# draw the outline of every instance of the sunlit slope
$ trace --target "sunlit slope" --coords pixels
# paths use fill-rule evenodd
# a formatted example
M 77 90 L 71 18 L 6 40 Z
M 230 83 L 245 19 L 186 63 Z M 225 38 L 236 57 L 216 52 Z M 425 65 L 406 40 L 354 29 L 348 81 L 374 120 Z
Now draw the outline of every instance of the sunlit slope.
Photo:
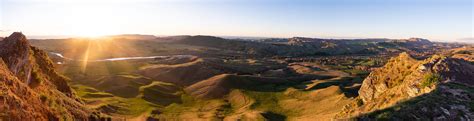
M 161 113 L 152 116 L 155 118 L 160 119 L 182 119 L 209 120 L 213 119 L 236 120 L 254 120 L 258 119 L 263 120 L 273 119 L 306 120 L 317 118 L 327 120 L 332 119 L 336 113 L 340 111 L 344 106 L 350 102 L 350 98 L 346 98 L 344 94 L 337 85 L 317 90 L 305 91 L 293 88 L 289 88 L 282 91 L 270 91 L 266 92 L 245 90 L 241 89 L 233 89 L 228 94 L 221 98 L 203 100 L 195 99 L 189 100 L 189 97 L 180 104 L 173 104 L 159 111 Z
M 284 64 L 280 64 L 272 61 L 267 61 L 247 59 L 218 59 L 200 58 L 189 56 L 189 58 L 173 58 L 154 60 L 149 62 L 139 61 L 109 62 L 90 62 L 88 71 L 84 73 L 80 71 L 73 71 L 75 67 L 62 67 L 69 75 L 73 75 L 74 88 L 90 107 L 103 111 L 110 115 L 130 119 L 146 116 L 158 119 L 189 119 L 200 120 L 223 119 L 227 120 L 240 119 L 244 120 L 284 118 L 289 119 L 308 119 L 316 114 L 326 117 L 334 116 L 334 111 L 341 107 L 329 107 L 313 108 L 324 103 L 337 103 L 337 106 L 346 104 L 346 101 L 350 99 L 350 95 L 346 88 L 352 86 L 354 82 L 351 77 L 335 79 L 327 81 L 314 79 L 323 79 L 338 75 L 331 75 L 321 76 L 311 73 L 299 73 Z M 303 110 L 295 112 L 292 108 L 310 102 L 316 104 Z M 199 75 L 200 71 L 207 72 L 215 71 L 220 73 L 213 73 L 207 76 Z M 310 95 L 321 95 L 320 99 L 309 99 Z M 315 68 L 306 69 L 312 72 L 322 71 Z M 318 112 L 318 110 L 331 111 L 326 113 Z M 121 69 L 121 66 L 134 67 Z M 290 95 L 301 95 L 295 98 Z M 186 81 L 186 79 L 194 79 L 194 81 Z M 302 98 L 307 94 L 309 98 Z M 188 78 L 197 76 L 201 78 Z M 274 75 L 280 72 L 284 74 Z M 108 71 L 103 70 L 116 69 Z
M 131 38 L 110 38 L 82 38 L 60 39 L 34 40 L 32 42 L 33 45 L 37 46 L 42 49 L 52 52 L 60 53 L 66 57 L 76 60 L 95 60 L 118 57 L 127 57 L 148 56 L 165 55 L 184 54 L 188 54 L 193 53 L 193 51 L 199 52 L 201 51 L 200 47 L 193 46 L 189 45 L 169 43 L 166 42 L 156 41 L 154 39 L 148 40 L 137 39 Z
M 77 47 L 73 47 L 74 43 L 61 49 L 56 49 L 67 57 L 74 57 L 79 60 L 62 60 L 58 67 L 61 71 L 72 78 L 75 90 L 89 106 L 113 116 L 129 119 L 143 119 L 147 117 L 165 120 L 184 120 L 188 119 L 199 120 L 250 120 L 254 119 L 269 120 L 277 119 L 298 120 L 308 120 L 316 118 L 323 120 L 330 120 L 346 105 L 354 101 L 362 80 L 368 73 L 369 69 L 363 70 L 356 68 L 359 64 L 369 68 L 386 62 L 362 57 L 352 60 L 352 56 L 348 56 L 339 64 L 333 64 L 330 55 L 320 52 L 333 52 L 337 55 L 354 54 L 370 55 L 376 52 L 423 51 L 424 47 L 435 46 L 433 43 L 418 39 L 398 41 L 390 40 L 333 40 L 302 38 L 292 38 L 285 42 L 268 42 L 233 40 L 207 36 L 184 36 L 176 39 L 136 40 L 119 39 L 101 40 L 71 40 L 78 42 Z M 93 60 L 114 57 L 147 56 L 149 55 L 167 55 L 166 57 L 140 60 L 112 61 L 104 61 L 98 62 Z M 305 58 L 304 55 L 325 55 L 329 58 L 324 64 L 311 62 L 312 58 Z M 395 70 L 391 70 L 382 73 L 401 73 L 392 75 L 394 80 L 399 80 L 403 75 L 412 72 Z M 411 69 L 412 63 L 407 62 L 400 65 L 400 70 Z M 346 53 L 347 49 L 354 50 L 361 50 L 354 53 Z M 285 58 L 285 56 L 294 56 L 299 58 Z M 74 55 L 67 55 L 69 50 Z M 43 40 L 47 43 L 54 40 Z M 422 49 L 416 49 L 418 44 Z M 126 48 L 133 48 L 129 52 Z M 390 86 L 399 82 L 395 81 Z M 90 61 L 80 61 L 85 59 Z
M 282 90 L 276 86 L 281 85 L 290 85 L 294 83 L 283 79 L 275 78 L 271 78 L 251 76 L 242 76 L 227 74 L 221 74 L 223 75 L 218 75 L 205 80 L 203 80 L 197 83 L 185 88 L 186 92 L 196 98 L 219 98 L 223 96 L 228 94 L 232 89 L 254 90 L 263 91 L 273 91 Z
M 163 81 L 183 86 L 187 86 L 202 80 L 206 79 L 215 75 L 225 73 L 217 68 L 213 68 L 213 66 L 208 66 L 206 62 L 205 63 L 203 59 L 198 59 L 191 62 L 186 63 L 182 64 L 172 65 L 156 65 L 144 67 L 140 70 L 140 74 L 145 76 L 150 77 L 156 80 L 163 80 Z
M 205 58 L 196 58 L 184 63 L 170 65 L 168 64 L 152 64 L 141 67 L 138 73 L 144 76 L 149 77 L 153 79 L 171 83 L 182 86 L 188 86 L 201 81 L 217 75 L 224 74 L 239 74 L 250 75 L 262 73 L 271 70 L 275 68 L 285 68 L 285 65 L 271 60 L 263 61 L 254 61 L 234 59 L 227 59 Z M 289 76 L 295 76 L 294 74 Z
M 474 63 L 474 46 L 465 46 L 465 47 L 453 49 L 452 51 L 447 54 L 452 55 L 453 58 L 457 58 L 466 60 L 472 63 Z
M 73 119 L 86 120 L 88 119 L 93 120 L 103 118 L 104 121 L 106 117 L 101 117 L 100 113 L 95 112 L 95 110 L 86 107 L 81 100 L 77 97 L 68 84 L 69 79 L 61 75 L 54 69 L 54 65 L 45 52 L 35 47 L 31 46 L 23 33 L 16 32 L 11 35 L 0 42 L 0 77 L 2 77 L 0 80 L 0 101 L 3 105 L 0 105 L 0 119 L 13 120 L 75 120 Z
M 474 76 L 474 65 L 464 60 L 444 56 L 436 55 L 430 58 L 423 60 L 415 60 L 405 53 L 401 53 L 398 57 L 392 59 L 384 67 L 374 71 L 365 79 L 359 92 L 359 96 L 352 104 L 347 106 L 338 116 L 345 118 L 350 117 L 367 118 L 408 120 L 421 119 L 444 120 L 470 119 L 474 116 L 472 113 L 473 93 L 472 89 Z
M 324 82 L 313 85 L 322 85 L 311 88 L 305 88 L 309 86 L 306 86 L 319 81 L 311 82 L 293 82 L 285 79 L 266 77 L 246 76 L 227 74 L 220 74 L 203 80 L 185 88 L 185 95 L 182 99 L 184 102 L 170 105 L 163 109 L 158 109 L 152 117 L 158 119 L 179 119 L 210 120 L 214 119 L 235 120 L 246 120 L 285 119 L 294 120 L 311 119 L 317 117 L 328 120 L 332 119 L 344 106 L 350 102 L 351 98 L 346 96 L 347 94 L 345 86 L 350 87 L 355 82 L 348 80 L 336 79 L 329 83 Z M 297 106 L 299 110 L 294 110 Z

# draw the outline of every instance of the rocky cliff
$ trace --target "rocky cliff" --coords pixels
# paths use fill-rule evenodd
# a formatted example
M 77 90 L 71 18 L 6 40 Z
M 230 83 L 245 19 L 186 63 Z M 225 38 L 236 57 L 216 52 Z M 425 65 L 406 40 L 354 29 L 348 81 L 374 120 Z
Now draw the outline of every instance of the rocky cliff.
M 25 36 L 22 33 L 16 32 L 0 41 L 0 115 L 0 120 L 4 119 L 5 120 L 85 120 L 92 116 L 94 116 L 92 111 L 85 107 L 83 103 L 76 97 L 67 83 L 68 79 L 54 71 L 53 63 L 49 59 L 46 53 L 43 51 L 31 46 Z
M 402 53 L 397 57 L 393 58 L 383 67 L 374 71 L 364 80 L 359 92 L 359 97 L 355 99 L 353 103 L 347 106 L 337 117 L 338 118 L 386 119 L 418 120 L 422 119 L 441 120 L 474 119 L 472 109 L 474 93 L 473 89 L 474 81 L 474 65 L 464 60 L 436 55 L 425 60 L 415 60 L 406 53 Z

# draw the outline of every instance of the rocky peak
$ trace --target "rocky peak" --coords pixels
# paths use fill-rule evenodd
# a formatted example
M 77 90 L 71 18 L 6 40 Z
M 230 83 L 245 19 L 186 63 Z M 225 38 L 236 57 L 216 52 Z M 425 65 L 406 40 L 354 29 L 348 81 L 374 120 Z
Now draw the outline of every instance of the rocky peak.
M 11 72 L 17 76 L 20 80 L 24 80 L 28 82 L 29 84 L 31 70 L 30 55 L 30 45 L 28 41 L 25 36 L 21 33 L 20 32 L 16 32 L 7 37 L 0 42 L 0 56 L 8 67 Z
M 368 102 L 376 98 L 381 94 L 387 90 L 393 87 L 401 84 L 405 79 L 407 75 L 411 74 L 415 70 L 417 63 L 418 62 L 414 59 L 408 54 L 404 52 L 405 53 L 398 54 L 400 55 L 389 60 L 387 64 L 385 66 L 374 71 L 364 80 L 360 90 L 359 89 L 359 94 L 361 98 L 364 102 Z
M 392 58 L 385 66 L 374 71 L 364 80 L 359 92 L 359 96 L 353 104 L 349 105 L 338 115 L 344 117 L 350 115 L 355 116 L 359 116 L 373 112 L 377 110 L 382 110 L 396 105 L 408 100 L 422 96 L 430 95 L 433 97 L 448 96 L 453 94 L 446 94 L 455 91 L 460 91 L 465 92 L 465 90 L 459 89 L 454 89 L 457 87 L 450 87 L 446 85 L 459 85 L 466 88 L 472 88 L 474 85 L 474 65 L 464 60 L 439 55 L 435 55 L 430 58 L 423 60 L 417 60 L 412 58 L 406 53 L 402 53 L 397 57 Z M 447 106 L 452 104 L 447 102 L 450 102 L 472 100 L 472 98 L 468 98 L 464 99 L 456 97 L 444 102 L 429 102 L 435 105 L 440 105 Z M 466 97 L 473 97 L 468 93 L 461 93 Z M 457 116 L 445 115 L 451 119 Z M 425 111 L 421 113 L 429 113 L 430 111 Z M 432 111 L 435 113 L 439 113 L 439 111 Z M 431 92 L 436 91 L 436 93 Z
M 421 88 L 423 81 L 425 76 L 432 74 L 439 75 L 441 78 L 440 82 L 452 82 L 464 84 L 469 85 L 474 85 L 474 66 L 468 62 L 463 60 L 438 55 L 434 55 L 434 56 L 425 60 L 417 60 L 412 58 L 409 54 L 405 53 L 401 53 L 399 56 L 391 59 L 389 61 L 384 67 L 374 71 L 365 79 L 359 91 L 359 95 L 364 102 L 369 102 L 375 99 L 388 90 L 395 87 L 400 86 L 407 86 L 407 89 L 421 90 L 413 88 Z M 414 96 L 419 94 L 409 94 L 411 92 L 407 91 L 409 95 Z
M 1 42 L 8 45 L 29 45 L 29 44 L 27 40 L 25 35 L 24 35 L 20 32 L 15 32 L 13 33 L 9 36 L 5 38 L 3 38 L 5 39 Z
M 15 32 L 8 37 L 1 41 L 0 46 L 0 57 L 5 63 L 9 69 L 18 79 L 31 86 L 38 85 L 36 84 L 42 83 L 42 77 L 49 79 L 48 82 L 54 85 L 56 89 L 68 95 L 72 95 L 72 92 L 70 88 L 67 84 L 67 79 L 54 71 L 54 66 L 45 52 L 35 47 L 31 46 L 25 35 L 19 32 Z
M 411 55 L 406 52 L 403 52 L 399 54 L 395 59 L 395 60 L 402 61 L 411 61 L 415 59 L 411 57 Z
M 0 50 L 1 53 L 4 54 L 12 54 L 16 53 L 16 55 L 19 55 L 27 53 L 30 46 L 30 45 L 26 37 L 26 36 L 19 32 L 16 32 L 7 37 L 2 40 L 4 41 L 0 41 L 0 47 L 2 47 L 2 50 Z
M 67 83 L 67 78 L 56 72 L 54 67 L 46 52 L 30 45 L 25 35 L 19 32 L 16 32 L 0 41 L 0 91 L 0 119 L 17 120 L 75 120 L 86 120 L 93 110 L 90 110 L 76 97 Z M 50 105 L 53 103 L 46 103 L 48 102 L 54 102 L 54 105 Z

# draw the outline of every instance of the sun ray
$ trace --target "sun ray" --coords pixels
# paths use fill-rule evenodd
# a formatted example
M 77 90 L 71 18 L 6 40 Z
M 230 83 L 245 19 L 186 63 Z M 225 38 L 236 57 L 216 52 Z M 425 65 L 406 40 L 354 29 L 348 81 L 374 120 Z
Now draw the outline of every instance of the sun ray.
M 84 73 L 86 72 L 88 62 L 89 58 L 90 54 L 89 56 L 90 52 L 91 40 L 87 40 L 88 42 L 87 48 L 85 52 L 84 57 L 82 61 L 82 65 L 81 72 Z

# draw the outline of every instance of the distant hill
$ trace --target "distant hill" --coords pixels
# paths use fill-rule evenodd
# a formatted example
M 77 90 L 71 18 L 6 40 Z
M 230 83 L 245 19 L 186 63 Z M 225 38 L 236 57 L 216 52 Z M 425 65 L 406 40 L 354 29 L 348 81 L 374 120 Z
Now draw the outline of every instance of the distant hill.
M 173 36 L 157 37 L 150 35 L 119 35 L 109 37 L 109 39 L 96 39 L 102 41 L 94 42 L 103 47 L 108 47 L 108 49 L 97 50 L 104 54 L 97 58 L 105 58 L 101 56 L 111 55 L 109 56 L 121 55 L 125 56 L 130 55 L 139 56 L 143 55 L 180 54 L 189 54 L 191 53 L 200 55 L 207 54 L 216 54 L 243 55 L 251 57 L 263 57 L 284 56 L 291 57 L 314 56 L 349 55 L 358 55 L 397 54 L 403 52 L 415 53 L 422 54 L 426 52 L 431 53 L 441 49 L 449 49 L 463 46 L 462 44 L 440 43 L 418 38 L 402 39 L 326 39 L 298 37 L 288 38 L 260 39 L 252 40 L 232 39 L 228 39 L 212 36 L 187 36 L 189 35 Z M 32 44 L 39 47 L 56 52 L 68 53 L 70 51 L 74 51 L 75 53 L 64 54 L 70 57 L 80 57 L 86 48 L 88 40 L 94 40 L 93 38 L 85 39 L 80 38 L 76 39 L 63 39 L 33 40 Z M 117 50 L 115 51 L 107 51 L 109 50 Z M 96 47 L 90 48 L 95 49 Z
M 472 63 L 474 63 L 474 46 L 465 46 L 463 47 L 454 49 L 448 54 L 452 55 L 453 58 L 456 58 L 463 59 Z
M 425 39 L 416 38 L 404 39 L 327 39 L 309 38 L 297 37 L 285 39 L 266 39 L 251 41 L 247 41 L 231 39 L 227 39 L 210 36 L 188 36 L 171 42 L 183 44 L 208 47 L 236 51 L 241 53 L 265 56 L 303 56 L 326 55 L 362 54 L 378 54 L 407 51 L 420 52 L 431 49 L 435 44 Z
M 153 35 L 149 35 L 133 34 L 121 34 L 123 35 L 118 35 L 104 36 L 106 37 L 114 39 L 122 39 L 137 40 L 153 40 L 157 38 L 157 37 Z

